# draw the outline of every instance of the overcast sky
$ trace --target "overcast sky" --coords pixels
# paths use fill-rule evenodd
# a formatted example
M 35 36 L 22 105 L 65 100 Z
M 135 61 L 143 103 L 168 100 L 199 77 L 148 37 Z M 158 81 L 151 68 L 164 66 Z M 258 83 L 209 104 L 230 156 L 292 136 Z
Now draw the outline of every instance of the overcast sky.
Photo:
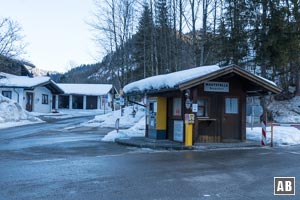
M 97 54 L 96 46 L 92 40 L 92 33 L 89 26 L 85 23 L 92 17 L 92 12 L 94 4 L 92 0 L 0 0 L 0 17 L 9 17 L 19 23 L 23 29 L 23 33 L 25 36 L 24 41 L 29 44 L 26 48 L 26 54 L 22 57 L 33 63 L 37 68 L 54 71 L 53 70 L 62 72 L 70 69 L 70 65 L 89 64 L 94 63 L 101 58 Z

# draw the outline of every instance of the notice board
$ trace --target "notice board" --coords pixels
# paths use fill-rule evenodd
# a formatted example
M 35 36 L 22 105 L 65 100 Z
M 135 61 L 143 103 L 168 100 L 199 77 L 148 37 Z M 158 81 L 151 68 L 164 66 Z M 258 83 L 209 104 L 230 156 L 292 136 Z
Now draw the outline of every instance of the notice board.
M 184 139 L 183 134 L 183 130 L 184 126 L 182 125 L 184 125 L 183 120 L 174 120 L 174 125 L 173 129 L 174 141 L 183 142 Z

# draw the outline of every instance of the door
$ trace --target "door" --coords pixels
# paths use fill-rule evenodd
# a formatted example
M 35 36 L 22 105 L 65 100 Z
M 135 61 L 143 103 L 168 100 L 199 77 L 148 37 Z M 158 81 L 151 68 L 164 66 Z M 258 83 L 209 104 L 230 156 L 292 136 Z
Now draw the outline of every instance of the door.
M 33 93 L 31 92 L 27 92 L 26 95 L 26 100 L 27 98 L 26 105 L 26 110 L 30 112 L 34 111 L 33 110 Z
M 225 143 L 227 141 L 229 142 L 234 141 L 241 140 L 242 131 L 241 128 L 241 108 L 240 103 L 241 105 L 240 99 L 237 97 L 225 97 L 223 103 L 224 106 L 222 120 L 222 131 L 221 129 L 222 135 L 222 139 Z
M 157 106 L 157 102 L 155 100 L 151 100 L 149 103 L 149 117 L 148 115 L 149 119 L 149 133 L 148 137 L 152 139 L 157 139 L 156 124 L 156 120 Z
M 56 95 L 53 95 L 52 98 L 52 109 L 56 109 L 55 104 L 56 106 Z

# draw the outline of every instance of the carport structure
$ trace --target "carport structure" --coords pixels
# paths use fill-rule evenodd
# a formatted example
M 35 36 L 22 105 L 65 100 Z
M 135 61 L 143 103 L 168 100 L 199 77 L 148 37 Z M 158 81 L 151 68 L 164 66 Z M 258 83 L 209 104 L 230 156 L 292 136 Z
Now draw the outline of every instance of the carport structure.
M 111 103 L 114 95 L 116 91 L 111 84 L 58 84 L 60 88 L 64 91 L 64 94 L 53 97 L 54 101 L 53 102 L 53 108 L 58 109 L 84 109 L 82 110 L 91 109 L 107 109 L 111 107 Z

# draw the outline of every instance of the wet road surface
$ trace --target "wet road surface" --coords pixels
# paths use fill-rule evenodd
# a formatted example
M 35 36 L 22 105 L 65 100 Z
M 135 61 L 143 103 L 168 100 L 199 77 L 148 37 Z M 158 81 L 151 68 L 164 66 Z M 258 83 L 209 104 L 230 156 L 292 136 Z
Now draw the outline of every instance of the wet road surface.
M 78 126 L 88 118 L 75 118 L 52 123 L 47 123 L 0 130 L 0 199 L 110 199 L 227 199 L 274 199 L 273 176 L 296 176 L 296 196 L 279 197 L 282 199 L 300 199 L 300 147 L 255 148 L 245 149 L 205 151 L 154 151 L 147 149 L 130 148 L 112 143 L 101 142 L 101 138 L 112 129 L 104 128 L 90 128 Z

